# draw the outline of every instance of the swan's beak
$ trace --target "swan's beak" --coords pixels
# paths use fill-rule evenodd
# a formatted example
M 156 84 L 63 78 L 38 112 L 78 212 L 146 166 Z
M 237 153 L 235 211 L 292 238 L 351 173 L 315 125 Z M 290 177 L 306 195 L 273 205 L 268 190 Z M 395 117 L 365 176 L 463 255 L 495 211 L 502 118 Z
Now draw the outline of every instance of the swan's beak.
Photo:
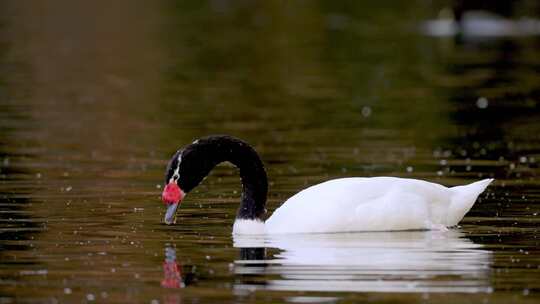
M 179 203 L 170 203 L 172 204 L 168 204 L 166 213 L 164 219 L 165 224 L 169 225 L 174 224 L 176 211 L 179 205 Z

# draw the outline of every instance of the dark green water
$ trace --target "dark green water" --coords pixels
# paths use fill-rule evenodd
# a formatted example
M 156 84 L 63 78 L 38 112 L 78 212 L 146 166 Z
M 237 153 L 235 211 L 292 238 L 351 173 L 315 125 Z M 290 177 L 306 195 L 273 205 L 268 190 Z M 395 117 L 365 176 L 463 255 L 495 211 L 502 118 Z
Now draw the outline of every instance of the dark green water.
M 336 3 L 328 1 L 203 2 L 136 1 L 74 4 L 70 1 L 40 2 L 4 1 L 0 4 L 0 303 L 68 303 L 93 302 L 168 303 L 358 303 L 481 303 L 538 302 L 540 289 L 540 248 L 538 244 L 540 216 L 540 107 L 540 38 L 533 35 L 494 37 L 433 37 L 421 34 L 420 23 L 437 15 L 445 2 L 427 4 L 381 1 L 366 7 L 355 1 Z M 497 178 L 458 227 L 448 232 L 419 232 L 344 234 L 297 237 L 232 239 L 231 229 L 241 190 L 236 169 L 221 165 L 184 201 L 176 226 L 161 225 L 164 207 L 159 198 L 165 164 L 175 150 L 202 135 L 227 133 L 245 139 L 257 149 L 265 163 L 270 181 L 269 211 L 304 187 L 335 177 L 384 175 L 420 178 L 452 186 L 487 177 Z M 521 1 L 515 14 L 538 12 L 530 2 Z

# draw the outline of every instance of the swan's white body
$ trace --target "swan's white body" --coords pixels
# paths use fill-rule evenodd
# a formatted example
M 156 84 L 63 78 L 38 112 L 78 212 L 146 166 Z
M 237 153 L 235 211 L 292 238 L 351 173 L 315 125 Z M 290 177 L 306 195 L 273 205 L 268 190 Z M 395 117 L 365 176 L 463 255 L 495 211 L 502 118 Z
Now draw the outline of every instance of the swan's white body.
M 330 180 L 305 189 L 288 199 L 265 223 L 251 220 L 236 220 L 233 229 L 233 234 L 272 234 L 295 233 L 321 233 L 367 231 L 383 231 L 425 229 L 439 229 L 456 225 L 472 207 L 478 196 L 491 183 L 492 179 L 486 179 L 468 185 L 449 188 L 441 185 L 420 180 L 390 177 L 376 177 L 372 178 L 346 178 Z

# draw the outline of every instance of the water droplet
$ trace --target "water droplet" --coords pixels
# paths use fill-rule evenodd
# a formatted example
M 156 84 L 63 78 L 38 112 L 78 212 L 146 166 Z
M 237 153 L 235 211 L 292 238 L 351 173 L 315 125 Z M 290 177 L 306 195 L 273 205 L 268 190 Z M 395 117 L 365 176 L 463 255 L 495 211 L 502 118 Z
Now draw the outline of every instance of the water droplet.
M 480 97 L 476 102 L 476 106 L 481 109 L 484 109 L 488 107 L 489 103 L 488 99 L 484 97 Z
M 95 296 L 92 294 L 88 294 L 87 293 L 86 298 L 88 301 L 93 301 L 95 300 Z
M 414 171 L 412 170 L 414 170 L 412 166 L 408 166 L 406 169 L 407 172 L 410 173 Z
M 363 108 L 362 106 L 361 112 L 362 116 L 367 117 L 369 117 L 372 113 L 372 109 L 368 106 L 364 106 Z
M 67 294 L 71 294 L 72 292 L 71 288 L 66 288 L 68 287 L 64 288 L 64 293 Z

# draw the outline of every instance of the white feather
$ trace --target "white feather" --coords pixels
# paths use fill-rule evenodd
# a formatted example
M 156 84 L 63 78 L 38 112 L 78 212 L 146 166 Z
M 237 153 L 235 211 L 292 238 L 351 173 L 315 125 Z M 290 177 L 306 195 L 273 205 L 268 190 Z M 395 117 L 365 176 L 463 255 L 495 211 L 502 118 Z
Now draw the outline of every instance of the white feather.
M 257 220 L 243 219 L 238 219 L 234 222 L 233 229 L 233 234 L 240 235 L 258 235 L 265 234 L 265 223 L 261 221 Z

